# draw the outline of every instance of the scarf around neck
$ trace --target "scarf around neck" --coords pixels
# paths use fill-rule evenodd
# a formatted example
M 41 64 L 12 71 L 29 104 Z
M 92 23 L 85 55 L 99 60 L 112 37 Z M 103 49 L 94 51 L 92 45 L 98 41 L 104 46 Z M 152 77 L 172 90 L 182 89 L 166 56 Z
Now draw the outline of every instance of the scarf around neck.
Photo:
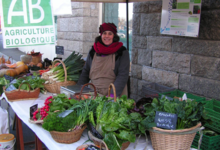
M 119 50 L 123 45 L 123 43 L 121 42 L 114 42 L 110 45 L 108 47 L 102 44 L 98 41 L 97 43 L 94 43 L 94 50 L 97 52 L 95 53 L 107 55 L 110 54 L 112 54 Z

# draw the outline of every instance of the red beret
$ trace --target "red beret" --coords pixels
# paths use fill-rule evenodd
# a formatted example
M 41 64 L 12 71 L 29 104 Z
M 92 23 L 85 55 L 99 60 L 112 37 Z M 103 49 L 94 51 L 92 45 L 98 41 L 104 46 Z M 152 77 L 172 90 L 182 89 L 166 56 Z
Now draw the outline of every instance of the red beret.
M 110 31 L 114 33 L 115 35 L 117 32 L 117 28 L 114 23 L 102 23 L 104 24 L 100 25 L 99 29 L 99 33 L 102 35 L 103 32 L 106 31 Z

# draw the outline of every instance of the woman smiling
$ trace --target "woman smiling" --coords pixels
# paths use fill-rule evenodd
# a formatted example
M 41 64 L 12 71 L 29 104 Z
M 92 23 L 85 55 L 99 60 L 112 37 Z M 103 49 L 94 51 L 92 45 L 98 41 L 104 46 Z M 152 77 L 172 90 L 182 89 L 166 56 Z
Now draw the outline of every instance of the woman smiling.
M 124 47 L 122 42 L 119 42 L 120 38 L 117 34 L 117 27 L 112 23 L 102 23 L 104 24 L 100 25 L 99 30 L 100 36 L 96 37 L 94 44 L 88 54 L 86 62 L 79 80 L 77 84 L 82 85 L 87 83 L 91 80 L 92 83 L 96 86 L 97 90 L 97 92 L 103 95 L 107 95 L 108 93 L 108 88 L 111 82 L 112 83 L 113 83 L 116 89 L 116 95 L 119 96 L 123 95 L 127 95 L 127 85 L 126 85 L 129 75 L 129 71 L 130 63 L 129 54 L 128 50 Z

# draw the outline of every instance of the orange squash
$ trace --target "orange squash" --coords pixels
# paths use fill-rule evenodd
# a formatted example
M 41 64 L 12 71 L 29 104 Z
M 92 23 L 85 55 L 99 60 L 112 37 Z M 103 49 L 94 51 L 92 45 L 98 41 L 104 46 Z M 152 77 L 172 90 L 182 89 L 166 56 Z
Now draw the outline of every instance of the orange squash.
M 23 61 L 20 61 L 16 62 L 17 66 L 23 65 L 25 63 Z
M 10 58 L 12 57 L 9 57 L 7 61 L 4 63 L 11 64 Z
M 6 71 L 6 75 L 11 76 L 13 77 L 17 75 L 16 71 L 14 70 L 16 69 L 9 69 Z
M 0 64 L 1 64 L 5 63 L 5 59 L 3 55 L 0 59 Z
M 5 63 L 5 65 L 9 68 L 16 68 L 17 66 L 17 64 L 15 63 L 13 64 L 9 64 Z
M 16 71 L 17 75 L 18 75 L 23 72 L 25 72 L 26 68 L 24 63 L 23 65 L 21 65 L 17 66 L 14 70 Z

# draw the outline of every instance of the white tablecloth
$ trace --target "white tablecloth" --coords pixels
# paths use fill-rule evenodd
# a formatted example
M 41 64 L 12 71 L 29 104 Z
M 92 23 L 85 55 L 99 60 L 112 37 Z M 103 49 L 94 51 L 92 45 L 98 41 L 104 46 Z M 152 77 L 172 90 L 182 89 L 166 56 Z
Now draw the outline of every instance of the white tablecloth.
M 85 143 L 88 139 L 87 130 L 84 131 L 82 136 L 80 140 L 74 143 L 70 144 L 64 144 L 58 143 L 55 141 L 47 130 L 43 129 L 41 125 L 35 124 L 29 122 L 30 114 L 30 107 L 36 104 L 38 104 L 38 107 L 40 107 L 44 106 L 44 102 L 46 98 L 53 95 L 52 93 L 42 94 L 40 92 L 39 98 L 35 100 L 27 100 L 12 102 L 8 101 L 8 100 L 5 94 L 3 93 L 0 99 L 5 98 L 19 118 L 33 131 L 36 135 L 45 145 L 48 149 L 53 150 L 68 150 L 75 149 L 79 146 L 85 144 Z M 149 139 L 148 144 L 148 146 L 144 137 L 141 137 L 138 142 L 137 146 L 136 146 L 135 150 L 153 150 L 150 139 Z M 126 150 L 134 150 L 134 146 L 137 144 L 132 142 Z M 91 144 L 91 142 L 87 142 L 86 144 Z M 145 149 L 146 145 L 148 147 Z M 193 150 L 193 148 L 190 149 Z
M 19 118 L 33 131 L 36 135 L 45 145 L 48 149 L 53 150 L 67 150 L 74 149 L 83 144 L 88 140 L 87 130 L 85 130 L 80 140 L 74 143 L 70 144 L 65 144 L 57 143 L 52 137 L 49 132 L 44 129 L 43 129 L 41 125 L 35 124 L 29 122 L 29 111 L 30 107 L 34 105 L 34 104 L 38 104 L 38 107 L 42 107 L 44 104 L 45 99 L 50 96 L 52 96 L 52 93 L 47 93 L 46 95 L 42 94 L 40 94 L 39 98 L 35 100 L 27 100 L 12 102 L 8 101 L 8 100 L 5 94 L 3 93 L 2 95 L 10 105 Z M 145 146 L 147 145 L 144 138 L 142 138 L 139 140 L 139 144 L 137 145 L 136 150 L 144 150 Z M 135 143 L 131 143 L 127 149 L 125 150 L 134 150 L 134 147 Z M 151 144 L 149 144 L 147 149 L 145 150 L 153 150 Z M 89 142 L 85 143 L 88 144 L 92 144 Z

